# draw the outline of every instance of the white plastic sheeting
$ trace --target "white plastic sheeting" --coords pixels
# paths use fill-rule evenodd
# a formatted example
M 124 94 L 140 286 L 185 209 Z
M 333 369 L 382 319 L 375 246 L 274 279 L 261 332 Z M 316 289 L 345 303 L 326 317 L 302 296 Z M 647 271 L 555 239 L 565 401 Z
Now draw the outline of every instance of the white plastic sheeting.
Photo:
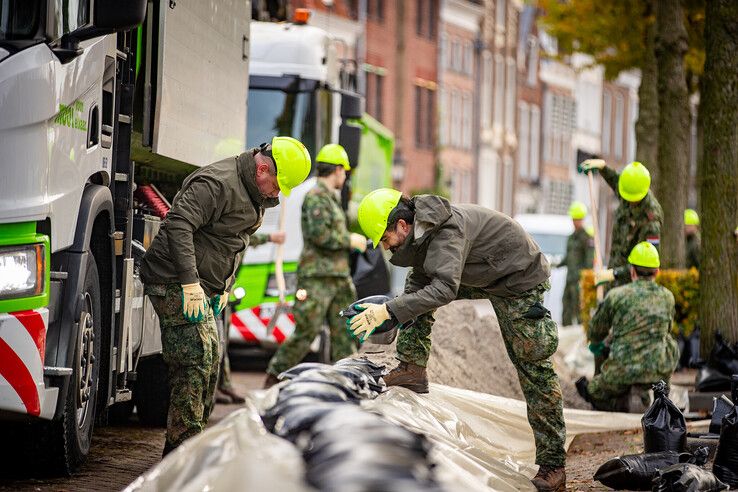
M 424 434 L 436 445 L 431 457 L 437 465 L 436 471 L 439 482 L 449 491 L 501 491 L 534 490 L 529 480 L 538 468 L 534 465 L 535 449 L 532 432 L 527 422 L 525 402 L 440 385 L 432 384 L 430 394 L 418 395 L 402 388 L 393 388 L 376 399 L 361 402 L 363 407 L 407 428 Z M 276 388 L 267 392 L 259 391 L 251 393 L 245 406 L 202 434 L 188 441 L 128 487 L 126 491 L 195 491 L 266 490 L 296 492 L 313 490 L 302 482 L 303 464 L 299 451 L 288 442 L 268 433 L 259 419 L 258 409 L 269 406 L 276 395 Z M 565 409 L 567 429 L 567 447 L 576 434 L 640 427 L 640 415 L 607 413 Z

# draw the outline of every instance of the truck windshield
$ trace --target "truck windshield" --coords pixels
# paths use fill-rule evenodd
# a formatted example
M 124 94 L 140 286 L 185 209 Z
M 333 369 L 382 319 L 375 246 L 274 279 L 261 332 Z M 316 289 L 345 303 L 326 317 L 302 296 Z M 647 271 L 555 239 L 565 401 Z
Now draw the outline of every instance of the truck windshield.
M 42 0 L 0 0 L 0 41 L 13 41 L 18 40 L 25 41 L 34 39 L 37 35 L 39 28 L 41 8 Z
M 287 92 L 277 89 L 253 88 L 249 90 L 248 104 L 247 143 L 249 148 L 258 146 L 262 143 L 270 141 L 276 135 L 291 136 L 299 140 L 309 149 L 315 149 L 315 103 L 314 92 Z

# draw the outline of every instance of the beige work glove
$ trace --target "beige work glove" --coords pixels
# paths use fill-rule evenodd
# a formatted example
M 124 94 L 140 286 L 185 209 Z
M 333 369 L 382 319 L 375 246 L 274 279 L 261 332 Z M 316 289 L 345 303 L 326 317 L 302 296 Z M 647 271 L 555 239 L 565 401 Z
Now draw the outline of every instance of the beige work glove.
M 598 286 L 615 281 L 614 270 L 612 269 L 606 269 L 604 270 L 599 270 L 595 271 L 594 278 L 595 286 Z
M 183 313 L 184 317 L 188 322 L 195 323 L 203 321 L 207 315 L 208 300 L 199 282 L 191 284 L 182 284 L 182 299 Z
M 210 300 L 210 305 L 213 310 L 214 316 L 217 317 L 222 313 L 228 302 L 229 292 L 225 291 L 224 293 L 213 296 Z
M 366 252 L 367 246 L 367 242 L 366 237 L 360 234 L 354 233 L 350 233 L 350 244 L 351 248 L 357 250 L 362 253 Z
M 385 304 L 375 304 L 368 303 L 364 304 L 360 304 L 356 307 L 364 309 L 360 313 L 352 317 L 349 321 L 352 334 L 363 342 L 385 321 L 390 319 L 390 315 Z
M 583 172 L 587 173 L 593 170 L 600 170 L 606 166 L 606 162 L 601 159 L 587 159 L 580 164 L 580 168 Z

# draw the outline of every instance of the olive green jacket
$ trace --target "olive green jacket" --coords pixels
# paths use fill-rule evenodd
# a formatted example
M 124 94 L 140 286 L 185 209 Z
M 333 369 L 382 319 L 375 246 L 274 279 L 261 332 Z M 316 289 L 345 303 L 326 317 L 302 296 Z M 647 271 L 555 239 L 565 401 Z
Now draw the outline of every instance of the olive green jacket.
M 256 167 L 254 156 L 258 149 L 252 149 L 238 156 L 228 158 L 201 168 L 187 177 L 173 201 L 172 207 L 143 259 L 140 274 L 144 283 L 158 284 L 175 283 L 186 284 L 199 282 L 208 296 L 230 290 L 244 251 L 249 243 L 249 238 L 261 224 L 265 208 L 276 206 L 280 202 L 275 198 L 265 198 L 259 191 L 255 181 Z
M 518 223 L 501 212 L 470 204 L 452 205 L 445 199 L 432 195 L 420 195 L 411 199 L 416 209 L 413 228 L 405 243 L 395 252 L 390 260 L 394 265 L 413 267 L 406 282 L 405 293 L 388 302 L 389 311 L 403 323 L 455 300 L 460 285 L 485 289 L 492 295 L 502 297 L 515 297 L 547 280 L 550 275 L 549 263 L 537 245 Z

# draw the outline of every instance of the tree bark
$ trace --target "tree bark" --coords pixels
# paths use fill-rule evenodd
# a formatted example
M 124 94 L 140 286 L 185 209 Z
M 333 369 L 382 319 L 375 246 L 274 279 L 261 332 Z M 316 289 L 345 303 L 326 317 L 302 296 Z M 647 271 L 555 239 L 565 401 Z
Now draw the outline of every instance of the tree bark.
M 659 173 L 658 160 L 659 112 L 658 87 L 658 71 L 655 50 L 656 26 L 655 22 L 650 22 L 647 27 L 644 42 L 644 55 L 641 67 L 641 81 L 638 92 L 639 100 L 639 112 L 635 128 L 637 145 L 636 152 L 636 160 L 642 163 L 649 169 L 652 179 L 651 189 L 658 195 Z M 653 15 L 654 0 L 648 0 L 645 14 L 647 18 Z
M 684 59 L 687 48 L 687 33 L 684 24 L 683 10 L 679 0 L 659 0 L 657 12 L 657 28 L 656 53 L 658 68 L 659 114 L 659 142 L 658 147 L 659 173 L 658 198 L 664 211 L 664 221 L 661 233 L 661 268 L 683 268 L 685 261 L 685 252 L 683 226 L 683 212 L 686 207 L 688 179 L 689 137 L 690 113 Z
M 702 356 L 706 358 L 712 348 L 715 332 L 720 331 L 729 341 L 738 342 L 738 244 L 732 232 L 738 224 L 738 4 L 733 0 L 710 0 L 706 5 L 705 37 L 706 53 L 701 111 L 704 123 L 703 150 L 701 181 L 702 218 L 702 246 L 700 284 L 700 304 L 701 348 Z

